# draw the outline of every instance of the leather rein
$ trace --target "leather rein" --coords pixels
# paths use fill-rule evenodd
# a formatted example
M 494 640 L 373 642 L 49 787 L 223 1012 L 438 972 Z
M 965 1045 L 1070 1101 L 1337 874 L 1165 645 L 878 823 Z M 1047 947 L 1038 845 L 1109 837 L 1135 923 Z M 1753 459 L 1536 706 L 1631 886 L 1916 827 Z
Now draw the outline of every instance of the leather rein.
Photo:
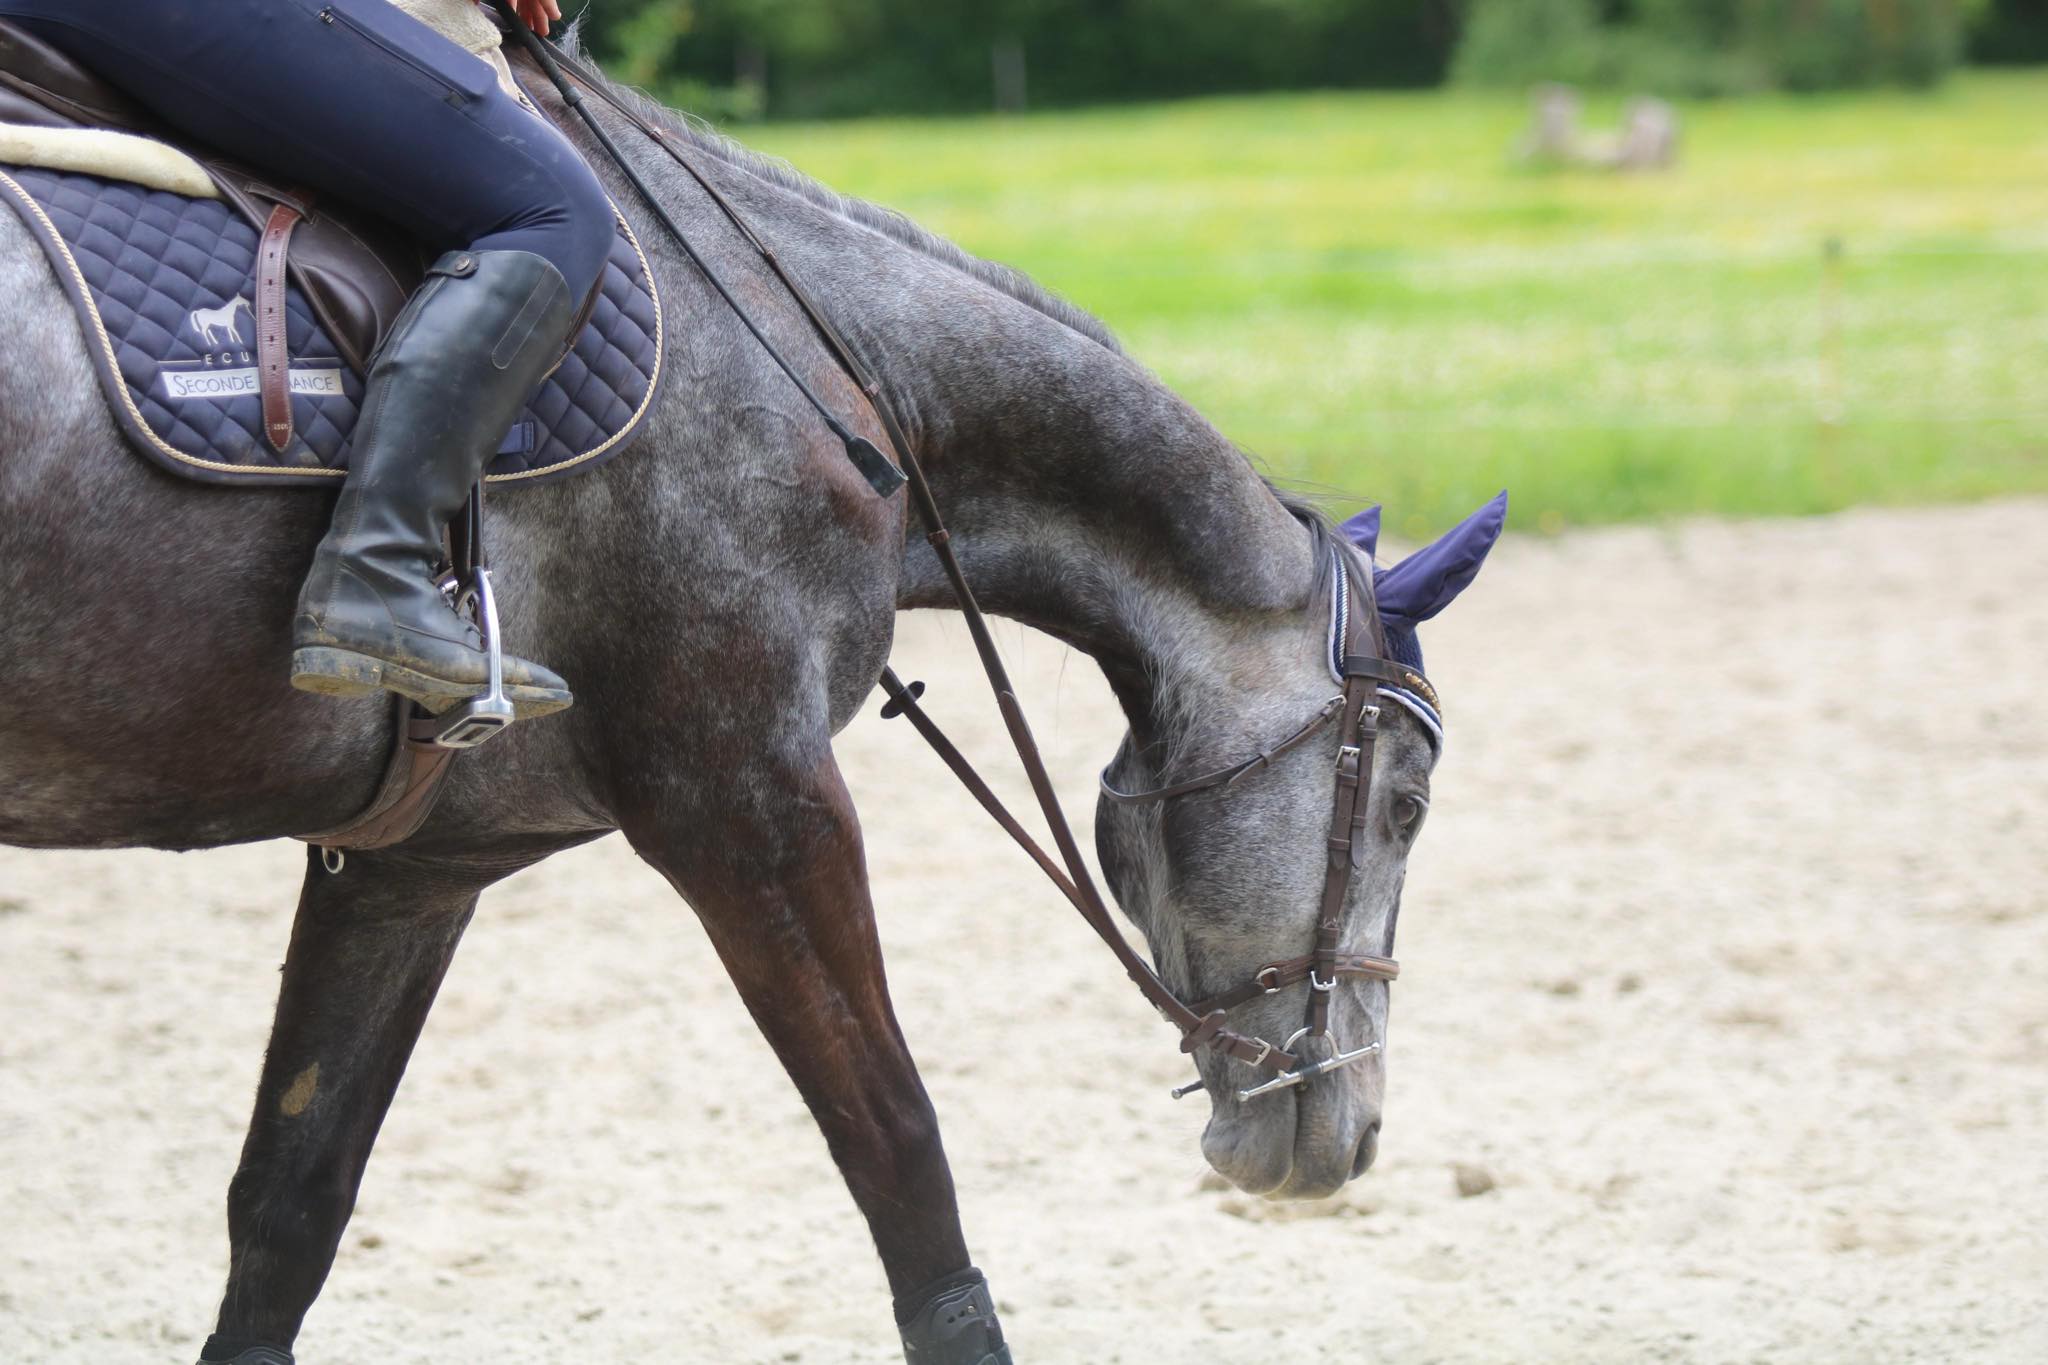
M 1200 1002 L 1184 1003 L 1122 935 L 1083 858 L 983 613 L 962 571 L 920 460 L 869 370 L 722 191 L 697 169 L 674 134 L 617 100 L 604 82 L 574 59 L 549 49 L 521 23 L 512 30 L 634 186 L 650 209 L 842 439 L 848 435 L 733 299 L 582 102 L 585 89 L 661 147 L 692 177 L 783 285 L 873 410 L 894 449 L 916 513 L 950 586 L 1059 856 L 1056 861 L 1020 823 L 918 703 L 924 684 L 906 684 L 888 667 L 878 681 L 889 698 L 882 715 L 906 718 L 989 814 L 1045 873 L 1111 951 L 1148 1001 L 1180 1031 L 1183 1054 L 1205 1049 L 1238 1059 L 1271 1078 L 1237 1094 L 1240 1099 L 1301 1083 L 1378 1050 L 1378 1043 L 1304 1066 L 1292 1047 L 1302 1038 L 1328 1035 L 1331 995 L 1339 978 L 1394 980 L 1399 967 L 1391 958 L 1340 952 L 1344 900 L 1355 871 L 1363 863 L 1380 688 L 1409 688 L 1435 699 L 1421 673 L 1389 661 L 1370 583 L 1347 552 L 1334 548 L 1343 690 L 1295 733 L 1242 763 L 1150 791 L 1123 794 L 1103 785 L 1107 799 L 1124 803 L 1160 802 L 1232 785 L 1335 724 L 1340 734 L 1327 864 L 1313 952 L 1264 965 L 1245 984 Z M 1310 988 L 1305 1025 L 1281 1045 L 1233 1031 L 1226 1022 L 1229 1008 L 1307 980 Z M 874 482 L 874 469 L 849 442 L 849 453 Z M 1361 609 L 1342 610 L 1354 595 Z

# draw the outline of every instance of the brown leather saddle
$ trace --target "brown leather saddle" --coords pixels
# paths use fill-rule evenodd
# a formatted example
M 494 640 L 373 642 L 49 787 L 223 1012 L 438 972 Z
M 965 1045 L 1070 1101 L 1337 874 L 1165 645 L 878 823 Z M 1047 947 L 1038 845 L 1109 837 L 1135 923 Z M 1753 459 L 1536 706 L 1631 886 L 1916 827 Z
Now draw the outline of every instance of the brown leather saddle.
M 98 128 L 146 136 L 178 147 L 205 167 L 225 201 L 265 235 L 263 262 L 281 258 L 288 277 L 301 291 L 350 366 L 362 375 L 377 345 L 423 279 L 427 261 L 416 243 L 398 228 L 352 206 L 317 203 L 314 196 L 192 142 L 66 54 L 13 24 L 0 20 L 0 121 L 49 127 Z

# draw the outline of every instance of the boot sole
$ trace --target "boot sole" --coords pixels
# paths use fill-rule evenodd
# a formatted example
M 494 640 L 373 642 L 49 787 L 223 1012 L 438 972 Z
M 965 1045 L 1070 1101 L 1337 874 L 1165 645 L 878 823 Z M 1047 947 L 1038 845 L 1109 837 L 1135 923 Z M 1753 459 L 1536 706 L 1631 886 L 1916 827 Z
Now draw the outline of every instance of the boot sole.
M 318 695 L 347 698 L 367 696 L 380 691 L 396 692 L 437 714 L 474 698 L 480 690 L 479 686 L 448 682 L 400 665 L 348 650 L 329 647 L 304 647 L 294 651 L 291 681 L 293 688 Z M 574 697 L 568 690 L 509 684 L 504 688 L 520 720 L 534 719 L 570 708 Z

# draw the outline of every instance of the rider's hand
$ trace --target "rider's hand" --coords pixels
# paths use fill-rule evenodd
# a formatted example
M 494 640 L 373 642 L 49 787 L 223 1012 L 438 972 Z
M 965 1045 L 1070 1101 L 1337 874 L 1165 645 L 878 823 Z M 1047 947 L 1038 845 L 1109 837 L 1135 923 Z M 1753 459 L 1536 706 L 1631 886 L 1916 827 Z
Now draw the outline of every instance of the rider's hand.
M 519 18 L 538 34 L 545 36 L 549 33 L 551 22 L 562 20 L 562 11 L 558 0 L 513 0 L 513 6 Z

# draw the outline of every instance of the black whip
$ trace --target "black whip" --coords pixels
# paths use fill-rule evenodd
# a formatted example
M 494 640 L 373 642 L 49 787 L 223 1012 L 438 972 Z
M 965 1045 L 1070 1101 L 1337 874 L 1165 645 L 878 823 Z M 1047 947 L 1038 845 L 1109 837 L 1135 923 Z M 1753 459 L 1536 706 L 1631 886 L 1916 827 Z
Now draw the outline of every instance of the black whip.
M 508 0 L 492 0 L 515 34 L 571 109 L 575 110 L 614 164 L 626 176 L 646 205 L 778 367 L 785 373 L 843 446 L 849 459 L 880 496 L 891 496 L 906 482 L 905 472 L 872 442 L 850 431 L 828 408 L 759 327 L 697 250 L 639 174 L 633 169 L 599 121 L 584 106 L 583 93 L 565 76 L 551 49 L 513 9 Z

